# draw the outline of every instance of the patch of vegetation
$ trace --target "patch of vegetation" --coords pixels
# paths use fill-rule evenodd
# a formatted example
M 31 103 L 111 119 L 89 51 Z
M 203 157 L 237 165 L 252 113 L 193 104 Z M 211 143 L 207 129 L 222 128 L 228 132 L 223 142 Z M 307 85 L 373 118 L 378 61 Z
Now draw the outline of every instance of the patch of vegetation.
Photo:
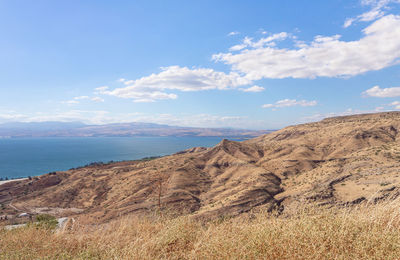
M 161 156 L 151 156 L 149 157 L 145 157 L 141 159 L 137 160 L 125 160 L 117 161 L 111 160 L 107 162 L 100 161 L 96 162 L 92 162 L 85 165 L 71 168 L 68 170 L 75 170 L 84 168 L 89 167 L 95 167 L 104 166 L 115 163 L 122 162 L 138 161 L 143 162 L 149 161 L 163 157 Z
M 137 160 L 140 161 L 149 161 L 154 160 L 162 157 L 160 156 L 153 156 L 149 157 L 145 157 L 141 159 Z
M 35 222 L 31 223 L 30 224 L 30 225 L 35 227 L 38 228 L 50 229 L 51 230 L 56 228 L 58 223 L 57 219 L 55 217 L 48 214 L 40 214 L 36 216 L 35 217 Z

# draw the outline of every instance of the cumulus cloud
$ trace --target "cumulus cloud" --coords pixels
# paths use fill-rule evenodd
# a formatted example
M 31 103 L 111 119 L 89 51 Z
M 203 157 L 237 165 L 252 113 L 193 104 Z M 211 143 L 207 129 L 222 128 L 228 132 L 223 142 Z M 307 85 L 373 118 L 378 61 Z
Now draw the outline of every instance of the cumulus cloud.
M 392 97 L 396 97 L 400 96 L 400 87 L 384 88 L 383 89 L 378 86 L 375 86 L 363 92 L 363 95 L 372 97 L 387 98 Z
M 277 108 L 290 107 L 297 106 L 306 107 L 315 106 L 317 105 L 317 101 L 298 100 L 294 99 L 286 99 L 278 101 L 276 103 L 272 104 L 265 104 L 261 107 L 266 108 Z
M 221 53 L 213 55 L 213 61 L 222 62 L 231 66 L 234 71 L 245 74 L 245 78 L 252 80 L 259 80 L 265 78 L 281 79 L 288 78 L 344 77 L 355 76 L 370 71 L 378 70 L 400 63 L 400 16 L 392 15 L 387 15 L 374 22 L 363 30 L 363 35 L 361 39 L 353 41 L 342 41 L 340 35 L 328 36 L 316 36 L 312 42 L 308 44 L 294 38 L 296 45 L 292 48 L 281 48 L 269 45 L 267 43 L 274 42 L 271 38 L 278 39 L 283 39 L 289 37 L 287 33 L 283 33 L 277 34 L 255 41 L 250 38 L 246 38 L 239 46 L 233 49 L 241 51 L 238 53 Z
M 241 91 L 246 92 L 261 92 L 265 90 L 264 88 L 256 85 L 253 86 L 248 88 L 240 89 Z
M 96 88 L 96 93 L 124 98 L 131 99 L 135 102 L 153 102 L 158 100 L 175 99 L 178 97 L 176 94 L 167 92 L 174 91 L 197 91 L 217 89 L 222 90 L 233 89 L 242 86 L 250 85 L 252 81 L 241 76 L 237 72 L 232 72 L 228 74 L 205 68 L 191 69 L 185 67 L 172 66 L 168 67 L 164 67 L 160 73 L 144 77 L 134 80 L 128 80 L 123 83 L 127 86 L 111 90 L 107 87 Z

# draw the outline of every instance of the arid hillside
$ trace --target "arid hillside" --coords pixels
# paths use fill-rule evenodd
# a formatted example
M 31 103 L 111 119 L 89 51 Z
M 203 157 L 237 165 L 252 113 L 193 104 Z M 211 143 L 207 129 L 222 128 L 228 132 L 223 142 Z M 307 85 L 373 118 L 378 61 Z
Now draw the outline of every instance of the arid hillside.
M 229 215 L 235 215 L 255 209 L 277 209 L 289 213 L 301 204 L 307 203 L 345 205 L 359 204 L 367 200 L 376 202 L 389 196 L 396 197 L 400 186 L 400 111 L 387 113 L 358 115 L 325 119 L 319 122 L 293 126 L 253 139 L 242 142 L 224 140 L 212 148 L 195 148 L 153 160 L 132 161 L 90 166 L 67 171 L 48 174 L 28 180 L 7 183 L 0 186 L 0 215 L 22 212 L 39 213 L 45 212 L 59 216 L 74 216 L 84 222 L 106 222 L 117 217 L 132 214 L 145 214 L 159 210 L 193 215 L 198 218 L 206 218 Z

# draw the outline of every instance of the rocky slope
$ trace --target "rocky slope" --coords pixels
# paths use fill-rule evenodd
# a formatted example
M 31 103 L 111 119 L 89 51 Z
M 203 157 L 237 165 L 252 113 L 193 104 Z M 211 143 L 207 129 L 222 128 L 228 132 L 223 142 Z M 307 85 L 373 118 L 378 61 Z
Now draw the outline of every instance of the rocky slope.
M 307 203 L 351 205 L 368 200 L 375 202 L 389 196 L 397 196 L 400 185 L 400 112 L 358 115 L 325 119 L 319 122 L 289 127 L 257 138 L 242 142 L 224 140 L 212 148 L 194 148 L 172 155 L 149 161 L 122 162 L 103 165 L 98 165 L 45 175 L 28 180 L 0 185 L 0 202 L 4 207 L 0 210 L 0 214 L 22 211 L 35 213 L 46 212 L 62 216 L 75 215 L 85 222 L 103 222 L 125 214 L 145 214 L 159 210 L 191 214 L 197 217 L 213 217 L 225 215 L 235 215 L 257 208 L 271 209 L 276 208 L 289 212 L 300 204 Z

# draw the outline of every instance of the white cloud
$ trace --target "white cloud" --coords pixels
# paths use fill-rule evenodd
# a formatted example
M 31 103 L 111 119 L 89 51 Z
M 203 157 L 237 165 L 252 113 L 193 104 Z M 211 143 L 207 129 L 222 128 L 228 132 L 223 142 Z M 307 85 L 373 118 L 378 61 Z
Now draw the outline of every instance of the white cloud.
M 104 102 L 104 99 L 100 97 L 92 97 L 92 98 L 88 96 L 76 96 L 78 97 L 74 97 L 72 100 L 62 101 L 61 103 L 69 105 L 72 105 L 79 104 L 81 100 L 89 100 L 97 102 Z M 106 89 L 103 87 L 99 88 L 102 89 Z M 98 87 L 97 89 L 99 89 Z
M 346 28 L 352 25 L 355 20 L 355 18 L 347 18 L 344 23 L 343 27 Z
M 268 42 L 270 37 L 262 39 L 254 43 L 251 38 L 247 38 L 248 44 L 244 42 L 248 47 L 243 49 L 238 53 L 221 53 L 213 55 L 213 59 L 232 66 L 233 70 L 245 74 L 247 79 L 254 80 L 259 80 L 263 78 L 272 78 L 276 79 L 289 78 L 341 77 L 358 75 L 370 71 L 378 70 L 400 63 L 400 16 L 391 15 L 387 15 L 374 22 L 363 30 L 364 35 L 361 39 L 354 41 L 340 41 L 340 35 L 328 36 L 316 36 L 310 44 L 303 43 L 299 46 L 292 48 L 281 48 L 270 46 L 263 46 Z M 297 40 L 295 38 L 295 42 L 302 42 Z M 281 34 L 282 39 L 285 34 Z
M 229 50 L 232 51 L 239 51 L 243 49 L 248 47 L 255 48 L 261 48 L 265 46 L 275 46 L 275 41 L 279 41 L 284 40 L 289 37 L 289 34 L 285 32 L 281 32 L 281 33 L 274 34 L 254 42 L 252 38 L 248 37 L 244 38 L 242 43 L 237 45 L 232 46 Z
M 18 112 L 7 110 L 9 111 L 0 111 L 0 122 L 9 121 L 7 122 L 17 121 L 22 119 L 26 117 L 25 116 L 24 114 L 16 113 Z
M 247 45 L 245 44 L 237 44 L 239 45 L 235 45 L 229 48 L 230 51 L 238 51 L 243 49 L 247 47 Z
M 399 101 L 395 101 L 389 104 L 389 105 L 394 107 L 396 109 L 400 109 L 400 102 Z
M 228 36 L 232 36 L 240 34 L 238 31 L 233 31 L 229 33 Z
M 362 21 L 366 22 L 375 20 L 383 16 L 384 16 L 384 12 L 382 10 L 378 9 L 373 9 L 369 11 L 360 15 L 355 18 L 347 18 L 344 23 L 343 27 L 346 28 L 350 27 L 354 22 L 358 21 Z
M 105 100 L 103 98 L 99 97 L 95 97 L 91 98 L 92 101 L 99 102 L 104 102 Z
M 74 100 L 78 100 L 89 99 L 89 96 L 78 96 L 73 98 Z
M 80 102 L 74 99 L 73 100 L 63 101 L 61 103 L 69 105 L 79 104 Z
M 167 93 L 153 90 L 137 89 L 136 88 L 132 86 L 127 86 L 129 87 L 122 88 L 118 88 L 114 90 L 110 91 L 105 91 L 98 93 L 101 94 L 115 96 L 121 98 L 126 98 L 133 99 L 134 102 L 141 103 L 154 102 L 157 100 L 161 100 L 176 99 L 178 96 L 175 94 L 171 93 Z
M 317 101 L 298 100 L 294 99 L 286 99 L 278 101 L 276 103 L 272 104 L 265 104 L 261 107 L 266 108 L 277 108 L 288 107 L 299 106 L 306 107 L 315 106 L 317 105 Z
M 97 94 L 101 94 L 103 92 L 108 90 L 110 88 L 107 86 L 103 86 L 95 88 L 95 92 L 93 93 Z
M 365 6 L 370 6 L 372 9 L 355 17 L 346 19 L 344 24 L 343 27 L 346 28 L 350 26 L 355 22 L 360 21 L 367 22 L 375 20 L 385 15 L 385 13 L 384 9 L 387 9 L 390 4 L 396 3 L 400 3 L 400 0 L 362 0 L 361 3 Z
M 385 88 L 381 89 L 379 86 L 375 86 L 363 92 L 363 95 L 373 97 L 385 98 L 392 97 L 396 97 L 400 96 L 400 87 Z
M 232 72 L 228 74 L 204 68 L 190 69 L 186 67 L 171 66 L 169 67 L 164 67 L 160 73 L 156 74 L 152 74 L 149 76 L 134 80 L 125 81 L 124 83 L 127 87 L 117 88 L 113 90 L 109 90 L 108 87 L 101 87 L 96 89 L 96 93 L 124 98 L 133 99 L 134 102 L 153 102 L 158 100 L 175 99 L 179 96 L 173 93 L 167 93 L 167 91 L 177 90 L 180 91 L 197 91 L 217 89 L 221 90 L 232 89 L 242 86 L 248 85 L 252 83 L 252 81 L 242 77 L 237 72 Z
M 256 85 L 253 86 L 248 88 L 240 89 L 241 91 L 246 92 L 261 92 L 265 90 L 264 88 Z
M 385 14 L 384 13 L 382 10 L 376 9 L 374 9 L 370 11 L 362 14 L 359 16 L 359 20 L 361 21 L 365 21 L 366 22 L 376 20 L 376 19 L 381 17 Z

